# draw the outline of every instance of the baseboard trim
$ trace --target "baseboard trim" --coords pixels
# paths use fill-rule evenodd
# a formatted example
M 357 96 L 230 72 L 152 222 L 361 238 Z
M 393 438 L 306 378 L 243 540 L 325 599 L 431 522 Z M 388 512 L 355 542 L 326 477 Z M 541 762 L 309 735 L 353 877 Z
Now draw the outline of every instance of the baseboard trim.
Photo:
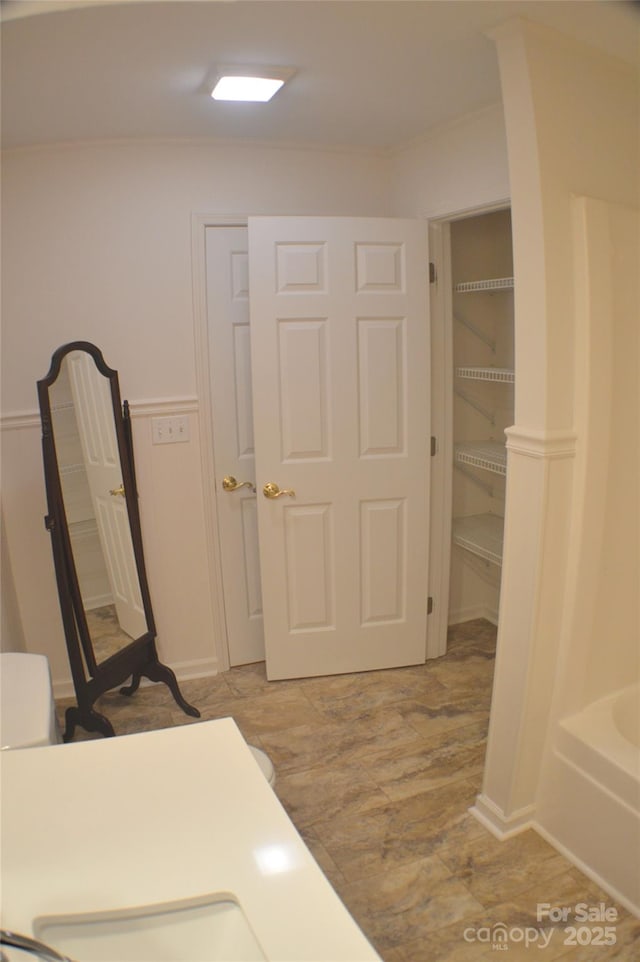
M 489 608 L 485 606 L 471 606 L 460 609 L 449 611 L 448 620 L 448 625 L 451 626 L 480 618 L 485 619 L 497 627 L 499 615 L 497 610 Z
M 502 841 L 521 833 L 526 830 L 535 826 L 534 820 L 535 806 L 531 805 L 516 811 L 508 817 L 484 793 L 477 796 L 475 804 L 469 808 L 469 812 L 486 828 L 497 838 Z
M 54 700 L 65 699 L 73 697 L 75 693 L 74 687 L 71 680 L 54 680 L 52 682 L 52 688 Z
M 634 903 L 612 885 L 602 876 L 577 856 L 550 832 L 537 822 L 533 822 L 532 827 L 539 835 L 585 875 L 594 882 L 635 917 L 640 919 L 640 906 Z
M 179 681 L 196 679 L 216 676 L 220 670 L 218 660 L 215 656 L 210 658 L 174 663 L 171 666 Z
M 219 672 L 218 658 L 207 658 L 175 663 L 170 666 L 176 675 L 178 682 L 216 676 Z M 75 696 L 75 690 L 71 679 L 53 680 L 53 694 L 55 700 L 68 698 Z M 141 678 L 141 687 L 146 687 L 155 683 L 145 678 Z
M 640 919 L 640 906 L 633 902 L 581 859 L 535 819 L 535 806 L 531 805 L 517 811 L 508 817 L 484 794 L 477 796 L 475 804 L 468 811 L 492 834 L 500 841 L 504 841 L 529 829 L 533 830 L 539 835 L 559 853 L 634 916 Z

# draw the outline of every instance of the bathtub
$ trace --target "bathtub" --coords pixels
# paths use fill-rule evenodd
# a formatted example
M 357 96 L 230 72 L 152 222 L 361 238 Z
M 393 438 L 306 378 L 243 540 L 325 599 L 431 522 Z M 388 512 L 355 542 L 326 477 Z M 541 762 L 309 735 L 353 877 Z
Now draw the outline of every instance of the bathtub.
M 637 812 L 640 812 L 640 686 L 634 685 L 609 695 L 589 705 L 584 709 L 560 722 L 557 744 L 558 750 L 590 776 Z
M 580 711 L 559 721 L 549 759 L 547 790 L 538 812 L 538 823 L 549 839 L 589 876 L 632 912 L 640 917 L 640 740 L 640 685 L 634 685 L 610 694 L 590 704 Z

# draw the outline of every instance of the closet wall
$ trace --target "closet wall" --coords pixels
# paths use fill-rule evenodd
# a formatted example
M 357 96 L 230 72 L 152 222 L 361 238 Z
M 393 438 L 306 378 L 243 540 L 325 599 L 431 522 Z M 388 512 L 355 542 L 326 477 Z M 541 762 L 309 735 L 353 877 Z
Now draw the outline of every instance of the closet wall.
M 477 617 L 485 617 L 497 624 L 498 619 L 506 477 L 505 428 L 512 424 L 514 404 L 513 271 L 510 210 L 501 210 L 451 223 L 453 386 L 453 433 L 452 546 L 449 609 L 449 623 L 455 623 Z

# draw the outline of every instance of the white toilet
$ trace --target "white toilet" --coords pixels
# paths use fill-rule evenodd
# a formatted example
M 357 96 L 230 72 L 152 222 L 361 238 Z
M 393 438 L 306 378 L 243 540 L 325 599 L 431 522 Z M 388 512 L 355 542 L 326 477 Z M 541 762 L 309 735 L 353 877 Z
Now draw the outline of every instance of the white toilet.
M 62 741 L 56 716 L 48 658 L 43 655 L 14 652 L 2 652 L 0 656 L 0 749 L 28 748 L 56 744 Z
M 273 764 L 268 756 L 260 749 L 253 746 L 249 746 L 254 758 L 271 787 L 275 785 L 276 776 Z
M 62 739 L 56 716 L 48 658 L 43 655 L 3 651 L 0 655 L 0 750 L 35 747 L 61 743 Z M 274 767 L 268 756 L 261 750 L 253 746 L 249 746 L 255 760 L 270 785 L 276 784 Z

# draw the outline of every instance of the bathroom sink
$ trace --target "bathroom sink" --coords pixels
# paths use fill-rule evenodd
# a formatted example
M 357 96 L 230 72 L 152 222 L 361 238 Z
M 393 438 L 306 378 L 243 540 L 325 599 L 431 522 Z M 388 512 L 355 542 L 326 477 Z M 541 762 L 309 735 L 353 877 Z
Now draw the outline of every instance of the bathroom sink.
M 225 892 L 199 898 L 121 910 L 69 915 L 42 916 L 34 920 L 34 933 L 37 938 L 73 960 L 81 962 L 173 962 L 261 962 L 266 958 L 239 903 Z

